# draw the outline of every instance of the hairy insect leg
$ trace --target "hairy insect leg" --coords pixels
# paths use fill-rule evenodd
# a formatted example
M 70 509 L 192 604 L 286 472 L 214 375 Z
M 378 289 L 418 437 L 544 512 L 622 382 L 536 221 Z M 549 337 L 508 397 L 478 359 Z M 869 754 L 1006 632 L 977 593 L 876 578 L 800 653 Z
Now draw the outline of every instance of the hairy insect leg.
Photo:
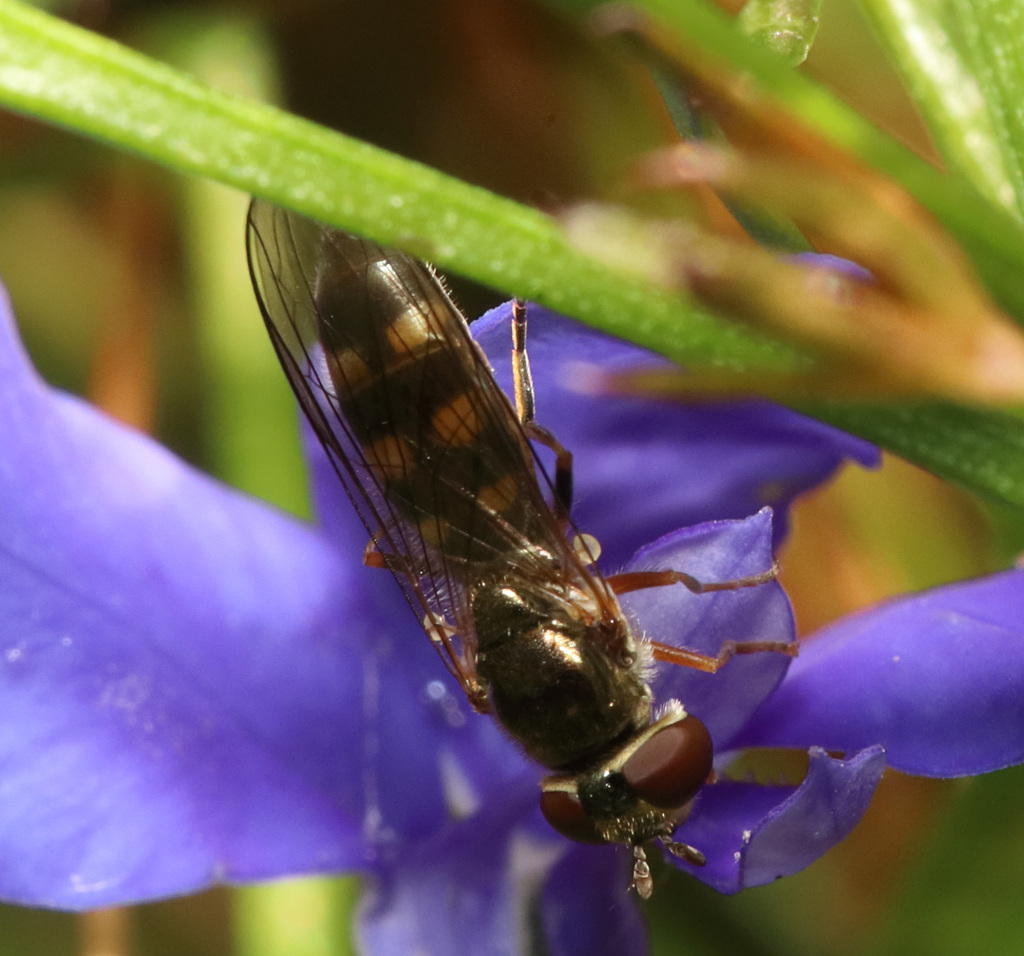
M 615 594 L 622 594 L 637 590 L 680 584 L 695 594 L 732 590 L 760 585 L 776 579 L 780 570 L 779 563 L 774 561 L 770 569 L 753 575 L 721 582 L 702 582 L 687 573 L 673 570 L 626 572 L 609 576 L 607 580 Z
M 517 415 L 522 425 L 535 420 L 535 397 L 531 371 L 526 346 L 527 324 L 526 301 L 515 297 L 512 306 L 512 363 L 514 398 Z
M 550 431 L 531 420 L 522 424 L 528 437 L 539 442 L 554 452 L 556 456 L 555 472 L 554 476 L 555 496 L 554 508 L 556 517 L 563 528 L 567 524 L 571 509 L 573 490 L 572 454 L 560 444 Z
M 728 641 L 724 642 L 717 656 L 708 655 L 685 648 L 673 646 L 651 641 L 650 645 L 653 658 L 658 661 L 684 666 L 708 673 L 715 673 L 734 656 L 756 653 L 773 652 L 795 658 L 799 652 L 798 642 L 770 641 Z
M 512 365 L 515 406 L 518 418 L 528 437 L 539 442 L 552 451 L 556 455 L 555 474 L 556 515 L 562 525 L 567 523 L 572 504 L 573 490 L 572 454 L 559 442 L 550 431 L 537 423 L 535 419 L 535 395 L 526 344 L 527 328 L 526 301 L 517 298 L 513 300 L 512 319 Z
M 681 584 L 695 594 L 733 590 L 761 585 L 776 579 L 780 569 L 778 562 L 773 562 L 772 568 L 757 574 L 721 582 L 701 582 L 689 574 L 674 570 L 627 572 L 610 576 L 607 581 L 617 595 L 648 588 Z M 716 657 L 680 647 L 651 642 L 652 653 L 655 660 L 686 666 L 709 673 L 715 673 L 734 656 L 754 653 L 771 652 L 784 654 L 791 657 L 797 656 L 799 648 L 796 642 L 770 641 L 725 641 Z

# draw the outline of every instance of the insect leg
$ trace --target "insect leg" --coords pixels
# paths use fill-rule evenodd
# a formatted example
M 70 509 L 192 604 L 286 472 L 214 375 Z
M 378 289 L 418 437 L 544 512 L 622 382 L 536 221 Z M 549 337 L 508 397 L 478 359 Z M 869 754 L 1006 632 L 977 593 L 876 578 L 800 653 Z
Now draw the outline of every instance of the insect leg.
M 397 575 L 404 575 L 412 579 L 417 577 L 406 562 L 398 555 L 394 553 L 388 553 L 381 551 L 377 540 L 371 536 L 364 549 L 363 558 L 363 564 L 367 567 L 388 570 Z
M 796 642 L 768 641 L 728 641 L 724 642 L 717 656 L 707 655 L 685 648 L 677 647 L 651 641 L 650 646 L 654 659 L 660 661 L 688 667 L 708 673 L 715 673 L 734 656 L 746 654 L 768 652 L 780 653 L 790 657 L 797 657 L 800 645 Z
M 513 342 L 512 364 L 515 406 L 518 418 L 528 437 L 541 443 L 556 454 L 555 474 L 556 514 L 561 524 L 567 523 L 572 504 L 573 486 L 572 454 L 560 444 L 551 432 L 535 421 L 535 395 L 526 344 L 527 324 L 526 302 L 518 298 L 513 300 L 512 329 Z
M 527 319 L 526 312 L 526 302 L 516 297 L 513 301 L 512 312 L 512 362 L 514 397 L 517 415 L 521 424 L 534 421 L 535 416 L 535 397 L 532 378 L 526 346 Z
M 616 594 L 654 587 L 682 584 L 693 593 L 698 594 L 757 586 L 775 579 L 779 571 L 779 564 L 775 561 L 771 568 L 757 574 L 722 582 L 702 582 L 684 572 L 672 570 L 622 573 L 610 576 L 607 581 Z M 651 642 L 652 653 L 656 660 L 677 664 L 713 674 L 735 655 L 765 652 L 774 652 L 796 657 L 799 646 L 794 642 L 768 641 L 726 641 L 716 657 L 687 649 Z
M 391 566 L 389 565 L 388 558 L 380 551 L 376 541 L 372 537 L 367 543 L 364 550 L 363 559 L 364 566 L 369 567 L 390 570 Z
M 674 570 L 627 572 L 608 576 L 607 581 L 617 595 L 648 588 L 665 586 L 679 583 L 695 594 L 700 594 L 717 591 L 735 590 L 740 588 L 757 586 L 775 579 L 781 567 L 774 561 L 772 567 L 764 572 L 749 576 L 721 582 L 701 582 L 689 574 Z

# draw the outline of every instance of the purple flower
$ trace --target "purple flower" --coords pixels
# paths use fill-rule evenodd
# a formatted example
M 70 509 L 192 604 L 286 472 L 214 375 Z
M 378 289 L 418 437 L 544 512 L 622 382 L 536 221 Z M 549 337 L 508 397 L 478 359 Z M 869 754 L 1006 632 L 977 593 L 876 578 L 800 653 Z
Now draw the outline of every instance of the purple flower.
M 189 892 L 214 882 L 358 869 L 373 877 L 359 932 L 369 952 L 497 953 L 515 950 L 528 924 L 543 927 L 551 953 L 643 952 L 637 912 L 624 892 L 631 864 L 618 848 L 571 845 L 546 828 L 537 809 L 538 776 L 490 720 L 472 714 L 385 573 L 360 566 L 365 537 L 320 459 L 313 460 L 321 527 L 306 527 L 193 471 L 151 442 L 39 382 L 21 350 L 4 300 L 0 305 L 0 897 L 13 902 L 77 909 Z M 654 685 L 659 699 L 675 695 L 707 723 L 717 744 L 721 782 L 705 788 L 677 837 L 703 849 L 710 863 L 695 875 L 727 893 L 797 871 L 849 832 L 863 812 L 885 764 L 941 775 L 974 773 L 1021 760 L 1024 735 L 1020 583 L 1012 573 L 902 601 L 843 623 L 811 641 L 797 661 L 766 653 L 732 660 L 716 677 L 663 666 Z M 875 454 L 863 443 L 764 403 L 690 409 L 579 396 L 566 389 L 560 365 L 570 358 L 616 363 L 633 361 L 639 352 L 536 311 L 530 333 L 541 417 L 576 454 L 580 525 L 600 537 L 613 567 L 682 567 L 699 578 L 724 579 L 764 569 L 771 560 L 770 515 L 708 523 L 709 515 L 744 516 L 768 500 L 780 507 L 850 457 L 870 463 Z M 696 597 L 678 586 L 630 594 L 627 606 L 650 637 L 714 653 L 726 638 L 790 639 L 793 621 L 780 587 L 773 585 Z M 727 779 L 731 753 L 750 746 L 811 748 L 810 771 L 799 787 L 766 787 Z M 501 313 L 485 318 L 481 333 L 499 370 L 507 363 Z

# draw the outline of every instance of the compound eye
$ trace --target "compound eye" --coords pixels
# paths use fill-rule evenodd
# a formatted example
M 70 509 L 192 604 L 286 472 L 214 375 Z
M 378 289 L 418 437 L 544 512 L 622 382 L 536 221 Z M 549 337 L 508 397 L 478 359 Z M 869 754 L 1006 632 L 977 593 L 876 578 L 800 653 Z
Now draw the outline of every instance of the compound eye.
M 641 745 L 623 764 L 622 773 L 638 797 L 661 809 L 675 809 L 683 806 L 693 798 L 706 781 L 712 769 L 713 757 L 713 746 L 709 732 L 701 721 L 691 715 L 660 730 Z
M 573 793 L 560 790 L 542 790 L 540 801 L 541 810 L 548 823 L 560 834 L 574 841 L 584 843 L 606 843 L 586 813 L 578 797 Z

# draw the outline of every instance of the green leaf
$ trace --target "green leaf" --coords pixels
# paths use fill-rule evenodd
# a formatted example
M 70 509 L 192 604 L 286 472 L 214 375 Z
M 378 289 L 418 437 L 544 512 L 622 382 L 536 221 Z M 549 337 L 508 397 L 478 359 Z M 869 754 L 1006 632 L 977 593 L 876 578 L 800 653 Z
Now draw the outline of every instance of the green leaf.
M 478 281 L 582 317 L 610 333 L 621 335 L 682 361 L 779 367 L 794 353 L 694 311 L 680 297 L 574 248 L 556 222 L 542 213 L 272 107 L 224 93 L 124 47 L 11 0 L 0 0 L 0 103 L 187 173 L 199 174 L 274 201 L 322 221 L 407 250 Z
M 11 0 L 0 0 L 0 103 L 142 156 L 184 173 L 197 174 L 266 197 L 318 219 L 409 250 L 463 274 L 584 319 L 599 328 L 691 364 L 711 362 L 734 367 L 782 368 L 793 362 L 796 352 L 699 313 L 672 294 L 573 246 L 557 223 L 539 212 L 273 108 L 223 93 L 117 44 Z M 788 108 L 883 167 L 895 171 L 970 241 L 994 288 L 1024 305 L 1024 245 L 1017 225 L 956 182 L 933 171 L 824 91 L 798 76 L 739 35 L 720 15 L 691 0 L 646 0 L 715 53 L 750 71 L 783 99 Z M 933 405 L 891 408 L 831 407 L 823 415 L 982 495 L 1024 507 L 1024 436 L 1017 420 L 983 411 Z
M 246 196 L 205 179 L 181 179 L 181 239 L 189 280 L 190 297 L 206 373 L 206 403 L 203 416 L 207 465 L 216 475 L 236 487 L 306 518 L 309 514 L 308 478 L 297 432 L 295 404 L 268 337 L 252 333 L 261 322 L 243 255 L 223 255 L 239 241 L 239 224 L 246 218 Z M 212 11 L 206 15 L 172 15 L 159 20 L 150 31 L 162 51 L 200 76 L 214 76 L 235 87 L 248 87 L 250 92 L 275 86 L 270 45 L 251 22 Z
M 809 414 L 863 437 L 982 497 L 1024 507 L 1024 420 L 1008 414 L 942 402 L 909 405 L 829 404 L 803 408 Z
M 945 161 L 975 185 L 989 200 L 1022 217 L 1024 210 L 1024 120 L 1019 107 L 1024 94 L 1024 61 L 1021 57 L 1021 38 L 1024 33 L 1024 8 L 1018 0 L 973 0 L 964 4 L 936 0 L 863 0 L 862 6 L 870 16 L 919 105 Z

